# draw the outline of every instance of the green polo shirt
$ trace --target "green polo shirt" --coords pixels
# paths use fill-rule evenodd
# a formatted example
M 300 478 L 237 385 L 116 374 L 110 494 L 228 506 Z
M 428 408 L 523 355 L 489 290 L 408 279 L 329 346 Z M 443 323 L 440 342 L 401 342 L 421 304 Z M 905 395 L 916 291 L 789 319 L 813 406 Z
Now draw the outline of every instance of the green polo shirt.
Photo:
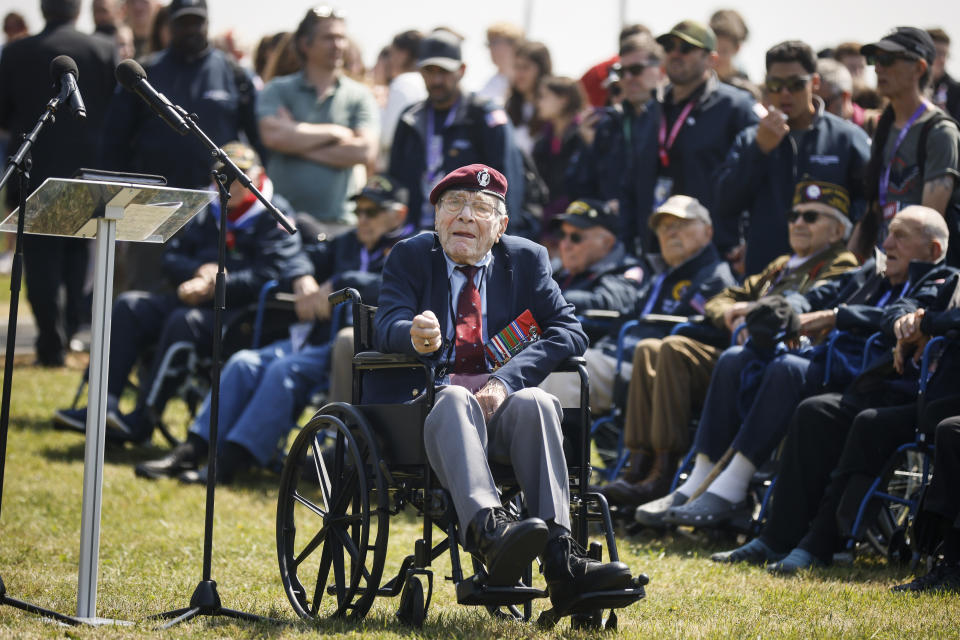
M 264 87 L 257 100 L 257 119 L 276 113 L 280 106 L 285 107 L 298 122 L 338 124 L 356 130 L 376 130 L 378 126 L 378 111 L 371 92 L 363 85 L 341 75 L 328 92 L 318 98 L 315 88 L 307 81 L 302 71 L 294 74 L 273 79 Z M 336 168 L 312 162 L 296 156 L 272 151 L 267 164 L 267 170 L 274 184 L 276 192 L 285 197 L 297 212 L 305 212 L 324 222 L 351 222 L 347 199 L 353 168 Z

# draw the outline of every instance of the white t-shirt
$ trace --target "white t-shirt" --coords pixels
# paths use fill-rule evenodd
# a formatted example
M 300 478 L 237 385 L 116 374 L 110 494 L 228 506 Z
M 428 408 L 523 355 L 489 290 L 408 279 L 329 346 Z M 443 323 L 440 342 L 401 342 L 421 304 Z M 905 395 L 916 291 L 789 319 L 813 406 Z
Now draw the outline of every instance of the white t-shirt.
M 478 96 L 491 100 L 502 106 L 504 105 L 510 88 L 510 84 L 508 78 L 500 72 L 489 79 L 485 85 L 477 92 Z
M 383 111 L 381 119 L 381 134 L 380 141 L 381 159 L 385 165 L 389 154 L 397 124 L 402 113 L 406 108 L 427 98 L 427 93 L 423 79 L 419 72 L 404 72 L 394 78 L 389 85 L 387 103 Z

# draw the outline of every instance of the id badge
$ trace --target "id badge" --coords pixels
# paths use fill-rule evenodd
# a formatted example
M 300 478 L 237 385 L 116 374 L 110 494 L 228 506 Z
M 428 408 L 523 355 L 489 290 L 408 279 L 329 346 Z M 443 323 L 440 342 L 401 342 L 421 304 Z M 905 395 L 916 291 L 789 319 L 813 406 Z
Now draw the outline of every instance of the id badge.
M 657 179 L 654 190 L 654 209 L 659 207 L 672 195 L 673 181 L 671 177 L 662 176 Z
M 883 208 L 883 214 L 884 220 L 890 220 L 897 214 L 901 207 L 900 202 L 894 201 L 886 204 Z

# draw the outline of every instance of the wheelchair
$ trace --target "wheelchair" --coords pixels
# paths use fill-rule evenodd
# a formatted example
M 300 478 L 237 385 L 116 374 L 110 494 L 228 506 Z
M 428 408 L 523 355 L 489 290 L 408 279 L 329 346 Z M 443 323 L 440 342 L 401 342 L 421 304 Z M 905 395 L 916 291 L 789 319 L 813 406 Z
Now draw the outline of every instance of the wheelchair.
M 295 438 L 282 471 L 277 509 L 277 548 L 281 582 L 294 611 L 305 620 L 326 616 L 358 620 L 366 615 L 377 597 L 400 597 L 396 614 L 401 622 L 419 628 L 426 619 L 434 588 L 432 562 L 448 552 L 458 604 L 485 607 L 494 617 L 530 621 L 533 601 L 549 594 L 532 583 L 532 567 L 526 568 L 519 584 L 506 587 L 487 585 L 483 566 L 472 557 L 473 576 L 463 566 L 457 542 L 459 538 L 457 519 L 447 493 L 438 485 L 425 455 L 422 432 L 423 422 L 435 399 L 433 365 L 408 355 L 371 352 L 375 308 L 363 305 L 356 290 L 346 289 L 330 294 L 332 305 L 352 301 L 354 324 L 354 344 L 352 404 L 332 403 L 321 408 Z M 570 466 L 572 535 L 596 560 L 601 558 L 604 546 L 599 542 L 588 543 L 588 525 L 599 522 L 610 561 L 619 559 L 609 511 L 604 496 L 587 491 L 589 474 L 588 383 L 584 359 L 572 358 L 562 369 L 578 373 L 581 379 L 581 406 L 575 410 L 580 428 L 577 439 L 566 437 L 576 463 Z M 573 628 L 616 629 L 616 611 L 645 597 L 646 576 L 640 574 L 626 589 L 583 594 L 562 610 L 544 610 L 536 621 L 544 628 L 552 627 L 563 617 L 570 616 Z M 401 404 L 360 404 L 365 377 L 391 370 L 426 376 L 420 401 Z M 385 579 L 390 521 L 409 504 L 423 520 L 422 532 L 392 578 Z M 520 509 L 520 490 L 505 471 L 492 465 L 505 506 L 517 514 Z M 440 530 L 439 540 L 434 540 L 434 526 Z

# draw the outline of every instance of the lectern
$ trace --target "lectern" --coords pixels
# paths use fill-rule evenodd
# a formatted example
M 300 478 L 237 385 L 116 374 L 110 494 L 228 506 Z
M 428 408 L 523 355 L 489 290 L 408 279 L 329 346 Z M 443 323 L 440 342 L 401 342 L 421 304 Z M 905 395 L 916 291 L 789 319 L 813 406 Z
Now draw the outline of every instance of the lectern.
M 218 196 L 216 192 L 167 188 L 161 185 L 163 180 L 149 176 L 135 177 L 93 173 L 82 176 L 89 179 L 47 179 L 25 202 L 24 233 L 95 239 L 95 266 L 92 311 L 90 359 L 79 564 L 77 617 L 86 622 L 97 622 L 96 607 L 106 408 L 115 244 L 116 240 L 155 243 L 165 243 L 192 217 Z M 16 232 L 19 207 L 0 226 L 0 231 Z

